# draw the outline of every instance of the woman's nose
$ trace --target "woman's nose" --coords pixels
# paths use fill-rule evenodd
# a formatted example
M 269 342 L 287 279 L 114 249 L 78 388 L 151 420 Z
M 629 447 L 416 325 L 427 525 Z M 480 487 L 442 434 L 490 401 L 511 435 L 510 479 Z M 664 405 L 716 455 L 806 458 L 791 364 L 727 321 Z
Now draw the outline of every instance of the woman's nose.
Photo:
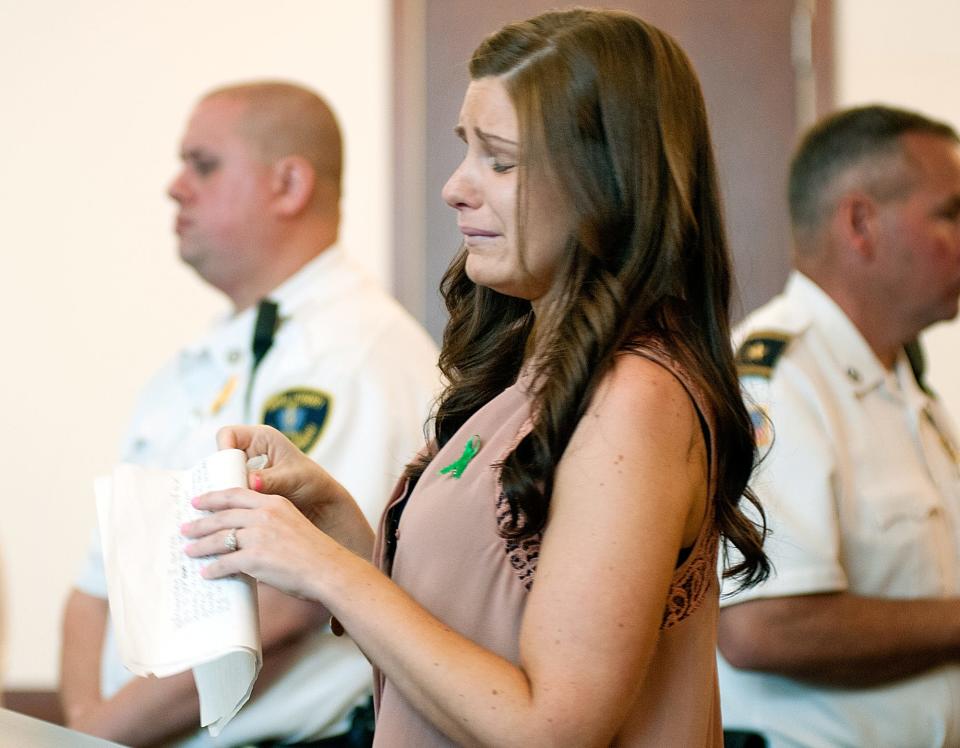
M 476 207 L 480 202 L 480 196 L 473 179 L 471 178 L 466 160 L 460 164 L 447 181 L 442 190 L 442 196 L 444 200 L 451 208 L 458 209 Z

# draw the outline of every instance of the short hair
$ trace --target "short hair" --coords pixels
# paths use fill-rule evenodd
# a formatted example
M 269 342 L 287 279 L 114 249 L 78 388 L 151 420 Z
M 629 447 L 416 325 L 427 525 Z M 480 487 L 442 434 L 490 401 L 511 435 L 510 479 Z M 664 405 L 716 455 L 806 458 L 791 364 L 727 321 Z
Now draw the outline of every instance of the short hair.
M 246 103 L 248 108 L 238 122 L 238 130 L 259 151 L 262 158 L 271 161 L 291 155 L 301 156 L 310 162 L 318 178 L 328 180 L 335 185 L 339 194 L 342 175 L 342 137 L 335 115 L 326 101 L 315 92 L 303 86 L 289 82 L 268 80 L 235 84 L 216 89 L 203 96 L 204 100 L 220 97 L 234 98 Z
M 831 189 L 839 178 L 855 168 L 866 166 L 871 162 L 887 159 L 888 163 L 904 153 L 901 136 L 911 133 L 927 134 L 959 142 L 957 132 L 949 125 L 912 111 L 881 105 L 870 105 L 840 111 L 819 122 L 806 133 L 796 150 L 790 166 L 788 196 L 792 223 L 795 230 L 810 230 L 818 228 L 833 208 Z M 879 199 L 891 199 L 908 187 L 898 171 L 887 170 L 863 186 Z

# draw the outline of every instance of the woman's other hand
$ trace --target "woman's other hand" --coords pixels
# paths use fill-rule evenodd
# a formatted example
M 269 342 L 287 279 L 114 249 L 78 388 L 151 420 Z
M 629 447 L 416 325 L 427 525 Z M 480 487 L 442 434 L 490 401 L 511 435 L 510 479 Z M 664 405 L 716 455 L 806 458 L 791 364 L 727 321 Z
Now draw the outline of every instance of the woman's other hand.
M 202 572 L 205 578 L 214 579 L 244 572 L 281 591 L 298 597 L 315 600 L 321 599 L 321 584 L 318 572 L 325 564 L 336 563 L 338 554 L 349 554 L 346 550 L 313 525 L 290 501 L 278 495 L 264 495 L 248 489 L 237 488 L 208 493 L 194 499 L 193 506 L 212 513 L 183 525 L 180 532 L 193 541 L 184 550 L 190 557 L 214 557 Z

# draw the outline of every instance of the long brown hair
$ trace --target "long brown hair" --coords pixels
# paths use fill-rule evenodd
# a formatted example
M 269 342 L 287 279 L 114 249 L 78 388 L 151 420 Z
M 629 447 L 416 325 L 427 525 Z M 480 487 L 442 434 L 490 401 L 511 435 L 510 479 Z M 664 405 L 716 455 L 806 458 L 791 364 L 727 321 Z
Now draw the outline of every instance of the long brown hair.
M 741 495 L 754 504 L 762 524 L 763 512 L 747 485 L 755 455 L 752 426 L 740 394 L 729 337 L 731 271 L 704 103 L 697 78 L 683 51 L 670 37 L 629 13 L 578 9 L 552 12 L 509 25 L 484 40 L 469 62 L 473 80 L 495 75 L 503 81 L 517 110 L 520 133 L 520 180 L 518 206 L 522 241 L 526 182 L 554 178 L 574 212 L 574 226 L 548 311 L 537 318 L 535 349 L 534 428 L 502 463 L 502 485 L 513 517 L 503 534 L 516 538 L 540 531 L 545 523 L 557 465 L 596 388 L 617 355 L 640 338 L 661 339 L 711 405 L 715 431 L 716 523 L 741 556 L 726 572 L 749 585 L 770 573 L 762 547 L 763 531 L 740 511 Z M 450 315 L 439 363 L 450 384 L 440 398 L 435 421 L 436 440 L 441 447 L 472 414 L 517 379 L 534 328 L 530 303 L 475 285 L 465 274 L 465 252 L 459 252 L 440 285 Z M 425 466 L 423 459 L 407 468 L 411 477 L 419 476 Z

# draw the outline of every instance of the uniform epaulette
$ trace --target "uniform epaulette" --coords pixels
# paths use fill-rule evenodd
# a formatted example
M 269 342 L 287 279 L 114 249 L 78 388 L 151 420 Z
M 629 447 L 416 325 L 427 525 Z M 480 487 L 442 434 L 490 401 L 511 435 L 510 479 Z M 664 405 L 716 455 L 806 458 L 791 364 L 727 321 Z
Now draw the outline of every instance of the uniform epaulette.
M 792 338 L 792 335 L 781 331 L 756 331 L 748 336 L 739 348 L 736 354 L 735 361 L 739 376 L 758 376 L 766 378 L 770 377 L 777 362 Z

